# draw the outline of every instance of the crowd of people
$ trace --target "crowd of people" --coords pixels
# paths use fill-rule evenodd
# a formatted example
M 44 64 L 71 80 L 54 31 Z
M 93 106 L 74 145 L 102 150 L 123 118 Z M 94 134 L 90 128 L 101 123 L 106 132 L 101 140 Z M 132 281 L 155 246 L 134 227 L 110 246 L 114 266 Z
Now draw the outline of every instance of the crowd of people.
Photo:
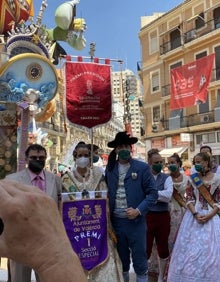
M 188 282 L 193 281 L 214 282 L 219 280 L 220 255 L 220 221 L 219 217 L 220 201 L 220 167 L 213 162 L 212 149 L 208 146 L 202 146 L 199 153 L 195 155 L 191 166 L 189 161 L 183 162 L 178 154 L 171 155 L 165 165 L 158 149 L 152 149 L 147 152 L 147 161 L 143 162 L 132 157 L 132 146 L 139 140 L 125 132 L 120 132 L 107 144 L 111 150 L 105 170 L 93 164 L 99 159 L 98 146 L 79 142 L 72 153 L 75 166 L 61 175 L 49 172 L 45 168 L 47 153 L 44 147 L 32 143 L 27 149 L 25 153 L 27 168 L 19 172 L 9 175 L 5 179 L 0 181 L 0 197 L 3 203 L 0 207 L 1 230 L 0 243 L 0 255 L 9 258 L 8 271 L 8 282 L 30 282 L 32 268 L 35 272 L 37 282 L 61 281 L 120 282 L 129 282 L 129 272 L 132 263 L 136 276 L 136 282 L 147 282 L 149 274 L 156 273 L 158 282 Z M 106 211 L 107 225 L 106 231 L 108 255 L 103 262 L 89 271 L 83 268 L 80 258 L 71 245 L 62 220 L 62 203 L 81 201 L 89 199 L 94 200 L 105 199 L 107 207 Z M 75 221 L 76 215 L 72 208 L 70 218 Z M 88 238 L 88 247 L 91 242 Z

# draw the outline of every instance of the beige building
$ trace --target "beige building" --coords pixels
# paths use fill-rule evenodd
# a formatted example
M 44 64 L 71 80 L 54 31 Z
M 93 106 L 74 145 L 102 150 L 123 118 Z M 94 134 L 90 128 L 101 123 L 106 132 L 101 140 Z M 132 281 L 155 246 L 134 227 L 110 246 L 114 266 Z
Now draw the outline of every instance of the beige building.
M 143 99 L 143 91 L 141 81 L 131 70 L 127 69 L 122 71 L 112 71 L 112 87 L 113 105 L 120 105 L 121 111 L 113 110 L 113 116 L 118 120 L 120 115 L 122 118 L 121 123 L 123 126 L 120 131 L 125 129 L 124 123 L 130 123 L 132 131 L 133 136 L 138 137 L 139 141 L 138 143 L 134 145 L 133 152 L 134 157 L 146 160 L 146 150 L 145 145 L 142 141 L 143 137 L 144 124 L 143 115 L 140 110 L 140 103 Z
M 205 144 L 209 145 L 212 149 L 217 161 L 219 162 L 220 150 L 220 43 L 220 4 L 219 0 L 188 0 L 164 14 L 155 14 L 149 17 L 144 17 L 140 20 L 142 25 L 139 34 L 142 50 L 142 61 L 139 65 L 139 75 L 143 83 L 144 93 L 142 112 L 145 118 L 145 138 L 147 150 L 151 148 L 159 148 L 164 159 L 175 152 L 181 154 L 183 159 L 192 159 L 194 155 L 198 152 L 201 145 Z M 177 110 L 170 110 L 170 72 L 173 68 L 187 64 L 215 52 L 215 60 L 212 72 L 211 82 L 208 89 L 208 97 L 206 103 L 196 105 Z
M 143 93 L 140 79 L 130 70 L 127 69 L 122 71 L 117 71 L 112 72 L 112 90 L 113 102 L 121 104 L 124 109 L 122 115 L 127 113 L 128 117 L 128 121 L 130 121 L 132 129 L 133 135 L 141 139 L 141 127 L 143 127 L 143 118 L 142 114 L 140 110 L 139 101 L 143 99 Z

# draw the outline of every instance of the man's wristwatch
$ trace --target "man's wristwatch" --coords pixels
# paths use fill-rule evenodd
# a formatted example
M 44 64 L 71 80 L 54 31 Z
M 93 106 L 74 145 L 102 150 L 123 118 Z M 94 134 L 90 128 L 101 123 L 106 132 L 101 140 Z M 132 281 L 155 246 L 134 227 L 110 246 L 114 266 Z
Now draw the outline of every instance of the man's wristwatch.
M 198 212 L 194 212 L 193 215 L 194 218 L 197 214 L 198 216 Z

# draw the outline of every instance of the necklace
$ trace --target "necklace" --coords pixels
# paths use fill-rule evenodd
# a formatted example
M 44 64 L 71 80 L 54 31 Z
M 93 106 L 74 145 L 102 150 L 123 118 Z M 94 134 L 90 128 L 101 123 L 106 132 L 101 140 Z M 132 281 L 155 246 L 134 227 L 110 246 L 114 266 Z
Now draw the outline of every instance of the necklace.
M 73 171 L 74 173 L 78 178 L 83 180 L 84 179 L 88 177 L 90 173 L 90 169 L 86 168 L 86 171 L 83 175 L 79 173 L 77 169 L 76 169 Z

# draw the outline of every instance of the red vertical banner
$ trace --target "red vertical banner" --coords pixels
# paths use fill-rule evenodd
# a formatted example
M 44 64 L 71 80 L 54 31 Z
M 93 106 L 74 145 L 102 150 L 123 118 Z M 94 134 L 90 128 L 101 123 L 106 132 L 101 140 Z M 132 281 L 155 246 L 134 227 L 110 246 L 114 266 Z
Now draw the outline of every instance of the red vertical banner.
M 90 128 L 106 123 L 111 119 L 112 111 L 111 84 L 110 69 L 110 65 L 103 65 L 95 63 L 69 62 L 65 62 L 65 72 L 66 94 L 66 114 L 67 118 L 71 123 Z
M 211 54 L 211 55 L 204 57 L 193 62 L 171 70 L 171 95 L 170 106 L 171 110 L 180 109 L 207 102 L 206 101 L 208 92 L 207 88 L 208 88 L 210 82 L 213 65 L 215 54 Z

